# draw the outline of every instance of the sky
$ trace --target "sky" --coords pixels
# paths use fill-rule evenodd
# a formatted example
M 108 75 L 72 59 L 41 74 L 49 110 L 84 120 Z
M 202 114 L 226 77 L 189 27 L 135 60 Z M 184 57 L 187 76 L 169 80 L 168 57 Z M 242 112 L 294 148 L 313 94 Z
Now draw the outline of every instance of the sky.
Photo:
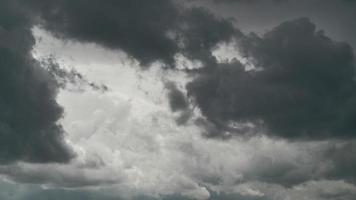
M 0 200 L 7 200 L 209 200 L 356 200 L 356 81 L 355 76 L 356 20 L 356 1 L 349 0 L 108 0 L 0 0 Z

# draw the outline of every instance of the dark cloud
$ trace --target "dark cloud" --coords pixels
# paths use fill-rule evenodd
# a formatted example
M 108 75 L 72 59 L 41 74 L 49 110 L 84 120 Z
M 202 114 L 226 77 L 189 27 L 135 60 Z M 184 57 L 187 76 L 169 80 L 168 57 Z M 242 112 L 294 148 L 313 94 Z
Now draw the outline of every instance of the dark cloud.
M 0 102 L 0 163 L 9 162 L 20 160 L 34 162 L 67 162 L 71 157 L 71 153 L 62 141 L 63 131 L 61 126 L 56 123 L 62 117 L 62 109 L 56 102 L 57 87 L 55 82 L 47 71 L 40 67 L 39 63 L 33 59 L 30 52 L 34 44 L 34 40 L 25 13 L 18 7 L 14 1 L 1 0 L 0 3 Z
M 50 190 L 46 190 L 27 195 L 22 198 L 19 199 L 22 200 L 49 200 L 47 199 L 56 200 L 64 200 L 62 199 L 69 200 L 77 200 L 81 199 L 92 200 L 119 200 L 123 198 L 114 197 L 109 195 L 107 195 L 103 192 L 82 191 L 78 191 L 64 190 L 57 189 L 57 190 L 52 189 Z
M 169 101 L 170 99 L 170 104 L 171 110 L 175 112 L 178 111 L 187 109 L 189 105 L 187 100 L 183 92 L 178 89 L 175 83 L 171 82 L 167 82 L 165 85 L 168 90 L 169 90 L 168 95 Z
M 233 27 L 232 19 L 217 18 L 214 15 L 204 8 L 200 7 L 194 7 L 189 9 L 184 13 L 182 25 L 182 29 L 178 38 L 178 42 L 182 42 L 181 53 L 187 57 L 193 60 L 200 60 L 206 68 L 216 63 L 215 57 L 213 57 L 211 52 L 217 44 L 221 42 L 228 41 L 232 38 L 242 36 L 241 32 Z
M 211 0 L 215 3 L 219 3 L 217 4 L 224 3 L 228 4 L 235 3 L 256 3 L 263 2 L 263 0 Z M 277 3 L 286 2 L 289 0 L 269 0 L 269 1 Z
M 290 20 L 302 17 L 308 17 L 320 28 L 325 30 L 326 34 L 337 41 L 347 41 L 355 50 L 356 46 L 356 21 L 352 19 L 356 19 L 356 1 L 352 0 L 342 0 L 338 1 L 332 0 L 283 0 L 279 3 L 273 0 L 235 0 L 221 0 L 222 3 L 214 3 L 211 1 L 204 1 L 195 0 L 201 5 L 209 7 L 216 15 L 227 17 L 233 17 L 237 20 L 236 25 L 242 28 L 246 32 L 254 32 L 259 34 L 263 34 L 267 30 L 271 29 L 281 22 L 286 20 Z
M 68 0 L 33 0 L 22 2 L 32 11 L 33 15 L 39 15 L 42 26 L 53 33 L 58 37 L 65 39 L 71 39 L 83 42 L 90 42 L 98 44 L 111 49 L 120 49 L 124 51 L 134 58 L 140 61 L 141 65 L 146 66 L 155 61 L 161 61 L 170 66 L 174 66 L 174 56 L 178 53 L 184 54 L 190 58 L 200 59 L 205 61 L 207 57 L 210 57 L 210 50 L 220 41 L 228 40 L 236 31 L 230 21 L 217 18 L 204 8 L 186 8 L 171 1 L 167 0 L 160 0 L 144 1 L 134 0 L 130 1 L 124 0 L 112 0 L 103 2 L 96 0 L 91 0 L 87 1 L 81 0 L 73 2 Z
M 344 142 L 340 142 L 333 141 L 322 144 L 320 144 L 307 151 L 312 160 L 306 162 L 304 166 L 297 165 L 295 162 L 276 161 L 266 158 L 256 159 L 255 169 L 250 169 L 250 172 L 246 173 L 246 179 L 257 180 L 262 182 L 278 184 L 289 187 L 304 183 L 308 181 L 315 180 L 321 181 L 322 180 L 342 180 L 355 185 L 356 183 L 356 175 L 355 170 L 356 164 L 356 160 L 354 156 L 356 152 L 356 141 Z M 306 149 L 311 148 L 306 145 Z M 304 157 L 300 159 L 308 160 Z
M 356 173 L 354 169 L 356 168 L 356 161 L 355 157 L 356 149 L 356 144 L 355 140 L 350 142 L 345 142 L 341 144 L 333 144 L 328 146 L 325 150 L 320 156 L 323 159 L 330 165 L 329 169 L 324 172 L 324 176 L 329 179 L 340 180 L 340 179 L 345 180 L 351 183 L 356 184 Z
M 168 91 L 168 96 L 170 107 L 173 112 L 179 113 L 179 117 L 176 120 L 177 124 L 182 125 L 186 123 L 191 117 L 192 115 L 192 111 L 188 104 L 190 104 L 185 94 L 180 90 L 179 90 L 174 82 L 167 82 L 166 81 L 165 86 Z
M 218 43 L 229 40 L 234 37 L 242 36 L 242 33 L 233 26 L 232 20 L 217 17 L 208 10 L 201 7 L 196 7 L 188 8 L 171 1 L 163 0 L 143 1 L 113 1 L 99 2 L 98 0 L 82 1 L 73 2 L 68 0 L 52 0 L 48 1 L 40 0 L 23 1 L 24 5 L 32 11 L 32 15 L 39 17 L 38 23 L 58 37 L 64 39 L 68 39 L 83 42 L 90 42 L 98 44 L 111 49 L 119 49 L 124 51 L 130 56 L 138 60 L 142 66 L 147 66 L 155 61 L 161 61 L 171 67 L 175 66 L 175 56 L 181 54 L 190 59 L 202 62 L 204 66 L 208 67 L 213 66 L 216 62 L 215 57 L 211 53 Z M 173 91 L 169 92 L 171 107 L 174 111 L 187 107 L 187 102 L 174 88 L 168 87 Z M 185 109 L 177 120 L 178 124 L 183 124 L 191 117 L 191 110 Z
M 97 43 L 112 49 L 122 49 L 130 55 L 139 60 L 144 64 L 159 60 L 169 63 L 173 62 L 172 57 L 177 48 L 176 44 L 169 38 L 168 32 L 172 26 L 177 23 L 178 10 L 174 4 L 170 1 L 161 0 L 143 1 L 135 0 L 131 1 L 121 0 L 111 0 L 103 2 L 96 0 L 80 0 L 75 2 L 68 0 L 33 0 L 29 1 L 23 1 L 37 14 L 42 18 L 44 27 L 62 38 L 72 38 L 84 42 L 92 42 Z
M 199 77 L 187 85 L 189 95 L 194 98 L 205 116 L 217 126 L 223 128 L 229 128 L 229 122 L 253 122 L 257 124 L 263 124 L 258 128 L 266 128 L 268 134 L 291 139 L 299 138 L 310 139 L 320 139 L 330 137 L 346 138 L 355 136 L 356 127 L 355 96 L 354 67 L 353 53 L 351 47 L 345 43 L 336 42 L 325 36 L 322 31 L 317 31 L 315 25 L 305 18 L 285 22 L 268 32 L 262 37 L 252 34 L 241 40 L 240 47 L 245 56 L 249 57 L 259 67 L 264 69 L 260 71 L 245 71 L 243 65 L 237 61 L 226 64 L 222 64 L 211 69 L 203 71 Z
M 213 66 L 216 62 L 215 57 L 211 53 L 218 43 L 229 40 L 234 37 L 242 36 L 242 33 L 233 26 L 232 20 L 216 17 L 207 9 L 200 7 L 187 8 L 172 1 L 162 0 L 147 1 L 143 2 L 138 0 L 130 1 L 121 0 L 117 1 L 109 1 L 101 2 L 97 0 L 83 1 L 78 1 L 74 2 L 67 0 L 31 0 L 23 2 L 24 8 L 30 10 L 33 18 L 39 17 L 35 21 L 44 28 L 50 31 L 59 38 L 73 40 L 81 42 L 89 42 L 101 45 L 110 49 L 118 49 L 122 50 L 140 62 L 142 66 L 149 66 L 152 62 L 160 61 L 170 67 L 175 67 L 175 56 L 181 54 L 191 60 L 197 60 L 203 63 L 206 67 Z M 188 106 L 179 103 L 187 104 L 174 88 L 169 88 L 173 90 L 170 93 L 172 109 L 176 110 L 176 106 Z M 178 123 L 183 124 L 191 117 L 191 111 L 186 109 L 177 120 Z
M 211 52 L 218 43 L 243 36 L 241 32 L 234 27 L 231 20 L 216 17 L 207 10 L 200 7 L 186 8 L 171 1 L 156 0 L 144 3 L 136 1 L 108 1 L 100 4 L 97 0 L 70 2 L 66 0 L 32 0 L 24 2 L 34 15 L 38 15 L 40 24 L 60 38 L 96 43 L 112 49 L 121 49 L 138 60 L 145 66 L 157 60 L 174 67 L 174 56 L 179 53 L 191 59 L 201 61 L 205 67 L 201 75 L 187 86 L 190 96 L 194 98 L 204 114 L 217 130 L 234 131 L 229 125 L 230 122 L 252 122 L 262 124 L 259 128 L 267 129 L 268 134 L 289 138 L 310 138 L 317 139 L 329 137 L 351 137 L 355 128 L 353 105 L 354 98 L 353 59 L 351 48 L 346 44 L 332 41 L 320 31 L 316 31 L 315 25 L 305 19 L 301 19 L 284 23 L 261 37 L 253 34 L 246 36 L 242 43 L 243 52 L 265 70 L 258 72 L 245 72 L 240 62 L 224 64 L 218 67 L 215 58 Z M 173 103 L 176 98 L 170 98 Z
M 269 197 L 263 196 L 245 195 L 240 194 L 236 193 L 221 193 L 211 192 L 211 197 L 208 199 L 215 200 L 213 199 L 222 200 L 271 200 L 271 198 Z
M 244 35 L 233 26 L 232 20 L 215 17 L 210 11 L 200 7 L 187 8 L 167 0 L 136 1 L 110 0 L 104 2 L 97 0 L 35 0 L 21 1 L 21 5 L 9 0 L 0 0 L 0 93 L 0 163 L 19 161 L 40 162 L 68 162 L 72 155 L 63 142 L 63 130 L 57 121 L 62 117 L 63 111 L 56 101 L 57 89 L 67 82 L 80 82 L 98 89 L 103 89 L 87 80 L 77 71 L 65 71 L 53 63 L 47 63 L 47 70 L 41 67 L 39 62 L 32 58 L 31 52 L 34 42 L 30 29 L 33 24 L 40 25 L 51 32 L 59 38 L 98 44 L 110 49 L 120 49 L 139 61 L 142 66 L 147 66 L 153 62 L 160 61 L 172 67 L 176 64 L 174 58 L 178 53 L 192 60 L 199 60 L 205 67 L 189 72 L 197 76 L 186 86 L 188 95 L 201 110 L 205 118 L 198 119 L 197 123 L 207 128 L 211 136 L 226 137 L 225 133 L 256 133 L 260 131 L 269 135 L 289 139 L 301 139 L 352 138 L 356 136 L 356 103 L 354 75 L 354 59 L 351 47 L 345 43 L 333 41 L 321 31 L 316 30 L 315 25 L 305 18 L 284 22 L 261 37 L 255 34 Z M 267 157 L 257 157 L 253 167 L 243 175 L 246 180 L 290 186 L 311 180 L 340 179 L 355 183 L 355 143 L 347 143 L 340 145 L 328 146 L 313 156 L 323 165 L 312 163 L 311 167 L 305 169 L 292 162 L 282 160 L 277 162 Z M 237 60 L 227 63 L 218 63 L 212 52 L 217 44 L 228 41 L 233 38 L 237 40 L 242 54 L 251 60 L 262 71 L 256 70 L 246 71 L 244 65 Z M 191 117 L 190 102 L 174 83 L 166 83 L 171 109 L 175 112 L 181 114 L 177 122 L 183 124 Z M 34 194 L 26 199 L 85 198 L 106 198 L 88 193 L 52 191 Z M 44 183 L 51 174 L 51 170 L 34 174 L 29 178 L 19 178 L 14 180 L 32 183 Z M 267 199 L 263 197 L 254 197 L 238 195 L 220 195 L 213 193 L 211 199 Z M 85 185 L 85 178 L 79 173 L 70 187 Z M 22 176 L 13 167 L 3 173 L 11 176 Z M 68 181 L 59 174 L 54 178 L 60 181 Z M 90 185 L 99 185 L 105 183 L 89 181 Z M 171 199 L 185 199 L 178 196 Z M 244 125 L 252 122 L 254 126 Z

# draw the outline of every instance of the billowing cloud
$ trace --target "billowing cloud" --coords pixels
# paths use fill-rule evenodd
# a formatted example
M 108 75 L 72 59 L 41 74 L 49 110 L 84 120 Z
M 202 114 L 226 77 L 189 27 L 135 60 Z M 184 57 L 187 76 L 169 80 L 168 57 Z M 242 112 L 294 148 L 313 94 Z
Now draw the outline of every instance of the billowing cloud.
M 31 33 L 30 27 L 26 14 L 12 1 L 1 0 L 0 5 L 0 91 L 1 92 L 0 99 L 0 163 L 9 162 L 20 160 L 34 162 L 67 162 L 73 155 L 63 142 L 63 128 L 56 122 L 61 118 L 63 110 L 56 102 L 57 88 L 56 83 L 48 72 L 42 68 L 38 62 L 31 57 L 31 50 L 35 41 Z
M 307 18 L 286 21 L 261 35 L 244 33 L 235 27 L 236 21 L 214 15 L 208 8 L 192 6 L 185 1 L 153 0 L 149 1 L 49 0 L 0 0 L 0 131 L 0 178 L 14 183 L 0 184 L 0 198 L 19 199 L 74 198 L 103 199 L 234 199 L 262 200 L 301 199 L 331 199 L 350 200 L 356 196 L 355 126 L 356 114 L 355 104 L 354 59 L 351 47 L 347 43 L 334 41 Z M 94 90 L 74 92 L 62 85 L 69 83 L 91 86 Z M 11 187 L 25 188 L 21 183 L 27 183 L 30 190 L 23 189 L 17 196 L 1 190 L 12 191 Z M 43 60 L 54 51 L 53 56 L 59 64 L 50 59 L 42 63 L 34 59 Z M 74 159 L 68 145 L 76 153 Z M 36 47 L 34 35 L 39 34 Z M 225 45 L 231 49 L 218 49 Z M 42 40 L 50 40 L 45 46 Z
M 160 59 L 165 62 L 170 63 L 173 55 L 177 48 L 168 35 L 168 30 L 177 23 L 179 11 L 171 1 L 155 0 L 147 2 L 137 1 L 111 1 L 103 2 L 95 0 L 87 1 L 78 1 L 74 2 L 65 0 L 53 0 L 49 1 L 36 0 L 23 2 L 33 9 L 35 14 L 39 13 L 44 21 L 44 25 L 47 29 L 52 31 L 60 37 L 67 38 L 73 38 L 80 41 L 87 42 L 92 42 L 104 45 L 106 47 L 116 49 L 122 49 L 135 58 L 138 59 L 144 63 L 148 63 Z
M 242 52 L 259 69 L 246 71 L 244 65 L 237 60 L 232 62 L 218 65 L 213 69 L 202 72 L 200 76 L 187 85 L 189 95 L 193 97 L 205 116 L 215 124 L 223 129 L 233 129 L 229 123 L 234 122 L 239 123 L 254 122 L 259 129 L 266 129 L 268 134 L 289 139 L 318 139 L 355 137 L 355 105 L 354 59 L 351 47 L 345 43 L 336 42 L 324 35 L 323 31 L 317 31 L 315 25 L 305 18 L 295 20 L 285 22 L 268 32 L 262 37 L 252 34 L 243 39 L 239 44 Z
M 51 0 L 49 1 L 37 0 L 22 2 L 32 11 L 34 16 L 39 15 L 42 26 L 53 33 L 60 38 L 95 43 L 111 49 L 122 50 L 137 60 L 144 66 L 148 65 L 155 61 L 161 61 L 171 67 L 175 65 L 174 56 L 180 52 L 194 58 L 209 57 L 209 50 L 216 45 L 219 41 L 228 40 L 236 31 L 230 22 L 224 19 L 220 19 L 213 15 L 207 10 L 203 8 L 185 8 L 177 3 L 169 0 L 137 1 L 123 1 L 125 0 L 103 2 L 96 0 L 74 2 L 65 0 Z

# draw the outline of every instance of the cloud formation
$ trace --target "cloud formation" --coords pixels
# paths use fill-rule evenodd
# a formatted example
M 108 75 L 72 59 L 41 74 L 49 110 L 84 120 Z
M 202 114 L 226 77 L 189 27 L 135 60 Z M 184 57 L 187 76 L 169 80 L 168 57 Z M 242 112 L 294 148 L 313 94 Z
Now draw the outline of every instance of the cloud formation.
M 311 139 L 344 138 L 355 137 L 355 101 L 354 60 L 352 48 L 346 43 L 336 42 L 329 38 L 321 31 L 316 30 L 315 25 L 305 18 L 301 18 L 283 23 L 260 37 L 254 34 L 249 35 L 239 42 L 239 46 L 243 55 L 252 61 L 258 69 L 246 71 L 245 66 L 238 61 L 217 65 L 214 69 L 203 71 L 199 77 L 187 85 L 188 94 L 195 99 L 197 104 L 207 118 L 219 127 L 229 129 L 231 121 L 240 123 L 253 122 L 259 129 L 265 129 L 269 135 L 290 139 Z
M 234 20 L 217 17 L 204 7 L 190 7 L 176 1 L 160 0 L 142 1 L 130 0 L 79 0 L 75 1 L 63 0 L 0 0 L 0 93 L 0 169 L 1 176 L 13 181 L 31 184 L 44 184 L 55 188 L 18 198 L 57 198 L 63 191 L 68 198 L 96 198 L 111 199 L 112 196 L 100 195 L 81 191 L 104 187 L 130 197 L 143 194 L 142 198 L 195 199 L 252 199 L 257 200 L 274 199 L 352 199 L 356 196 L 355 151 L 356 111 L 355 106 L 354 57 L 351 47 L 346 43 L 334 41 L 307 18 L 286 21 L 261 36 L 253 33 L 245 34 L 234 26 Z M 78 44 L 87 43 L 103 47 L 107 50 L 121 50 L 135 62 L 124 61 L 119 70 L 113 59 L 107 66 L 98 63 L 97 70 L 83 75 L 77 71 L 68 71 L 46 62 L 44 68 L 31 55 L 35 41 L 31 31 L 32 26 L 48 31 L 60 40 Z M 58 89 L 66 82 L 79 82 L 97 88 L 96 83 L 85 78 L 89 74 L 107 80 L 114 89 L 105 93 L 89 91 L 74 95 L 64 90 L 58 98 Z M 212 53 L 221 43 L 230 44 L 234 42 L 237 50 L 235 58 L 223 60 Z M 161 82 L 171 78 L 178 82 L 181 77 L 172 78 L 167 71 L 176 76 L 183 72 L 188 78 L 180 81 L 189 82 L 184 89 L 175 82 Z M 68 163 L 73 154 L 63 142 L 64 128 L 70 132 L 66 139 L 78 155 Z M 189 61 L 186 67 L 178 68 L 177 58 Z M 60 99 L 66 110 L 66 117 L 60 120 L 63 116 L 63 109 L 58 103 Z M 208 131 L 209 139 L 198 133 Z M 89 54 L 83 53 L 83 58 L 90 61 Z M 147 87 L 149 92 L 142 92 L 139 87 Z M 88 67 L 83 61 L 78 69 Z M 65 193 L 66 187 L 77 191 Z M 133 68 L 138 69 L 140 76 L 132 72 Z M 84 53 L 88 46 L 80 46 Z M 54 164 L 48 162 L 62 162 L 67 164 Z
M 15 1 L 1 0 L 0 5 L 0 92 L 1 93 L 0 100 L 0 163 L 5 163 L 20 160 L 32 162 L 67 162 L 73 155 L 63 142 L 63 131 L 61 126 L 56 122 L 61 118 L 63 110 L 56 102 L 56 98 L 57 90 L 56 83 L 48 72 L 42 68 L 38 62 L 31 57 L 31 49 L 35 42 L 31 33 L 29 21 L 24 11 L 20 9 Z
M 172 68 L 175 64 L 174 56 L 180 52 L 191 58 L 198 58 L 209 56 L 209 50 L 220 41 L 227 40 L 234 34 L 235 30 L 231 23 L 227 20 L 219 19 L 204 8 L 185 8 L 174 1 L 158 0 L 147 1 L 143 2 L 138 0 L 130 1 L 123 0 L 102 2 L 97 0 L 83 1 L 56 0 L 45 1 L 43 0 L 33 0 L 22 2 L 32 11 L 33 15 L 41 17 L 40 24 L 46 29 L 51 31 L 59 38 L 95 43 L 114 50 L 122 50 L 140 62 L 144 67 L 155 61 L 160 61 Z
M 99 44 L 110 49 L 120 49 L 139 61 L 142 66 L 148 66 L 156 61 L 161 61 L 167 66 L 174 67 L 176 55 L 182 55 L 191 60 L 199 60 L 204 68 L 198 71 L 198 77 L 187 85 L 188 95 L 194 99 L 204 115 L 213 126 L 214 132 L 242 132 L 239 130 L 235 131 L 230 123 L 247 123 L 251 122 L 268 134 L 291 139 L 321 139 L 330 137 L 345 138 L 355 136 L 353 101 L 355 100 L 353 92 L 355 86 L 353 78 L 354 70 L 353 55 L 351 47 L 345 43 L 336 42 L 329 38 L 321 31 L 316 30 L 315 25 L 305 18 L 285 22 L 261 37 L 254 34 L 246 35 L 234 27 L 231 20 L 217 17 L 203 7 L 186 7 L 173 1 L 154 0 L 137 6 L 137 1 L 110 1 L 102 4 L 95 0 L 71 3 L 65 0 L 53 0 L 49 1 L 33 0 L 24 2 L 24 8 L 29 9 L 33 17 L 39 17 L 38 23 L 51 32 L 59 38 Z M 239 62 L 219 64 L 212 54 L 213 49 L 220 43 L 229 41 L 233 38 L 238 40 L 242 53 L 263 70 L 250 72 L 245 71 L 245 66 Z M 172 103 L 180 96 L 170 96 Z

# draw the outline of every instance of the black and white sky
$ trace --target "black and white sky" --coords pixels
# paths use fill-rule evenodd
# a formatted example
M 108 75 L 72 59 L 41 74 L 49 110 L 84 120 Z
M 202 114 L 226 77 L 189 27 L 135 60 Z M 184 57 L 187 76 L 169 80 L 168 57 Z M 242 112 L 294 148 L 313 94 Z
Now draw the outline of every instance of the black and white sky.
M 356 21 L 356 1 L 349 0 L 73 0 L 0 0 L 0 200 L 267 200 L 356 200 L 356 79 L 355 75 Z

